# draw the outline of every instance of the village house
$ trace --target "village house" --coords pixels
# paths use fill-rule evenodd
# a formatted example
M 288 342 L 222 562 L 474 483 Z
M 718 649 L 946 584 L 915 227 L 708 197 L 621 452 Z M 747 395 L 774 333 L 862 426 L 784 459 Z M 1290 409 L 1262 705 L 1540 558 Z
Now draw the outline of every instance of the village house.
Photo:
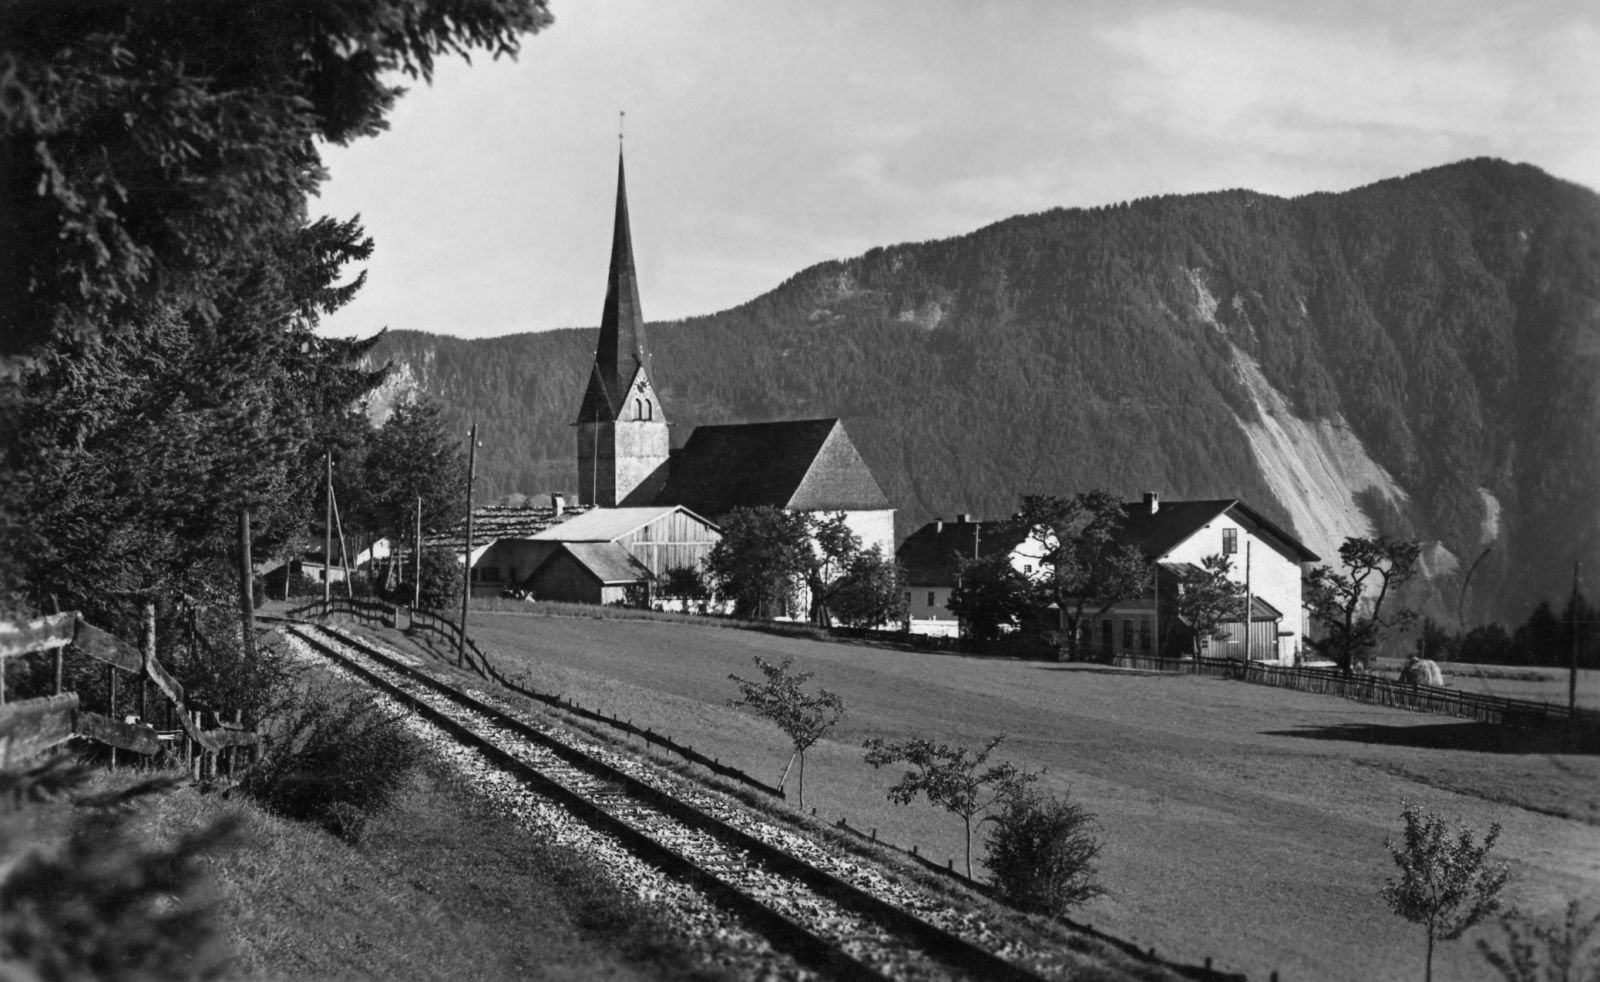
M 1222 554 L 1232 561 L 1231 579 L 1249 585 L 1252 601 L 1248 632 L 1243 621 L 1224 625 L 1226 640 L 1201 639 L 1205 653 L 1266 661 L 1294 661 L 1302 649 L 1305 627 L 1301 587 L 1304 567 L 1319 558 L 1288 533 L 1236 498 L 1162 502 L 1156 493 L 1146 493 L 1140 501 L 1123 504 L 1124 520 L 1116 542 L 1137 547 L 1152 569 L 1152 588 L 1141 598 L 1117 604 L 1083 626 L 1087 650 L 1106 660 L 1190 654 L 1195 635 L 1178 615 L 1177 603 L 1185 582 L 1201 574 L 1205 557 Z M 949 634 L 953 617 L 945 606 L 956 583 L 961 559 L 1005 551 L 1016 569 L 1030 578 L 1049 574 L 1039 561 L 1044 549 L 1005 522 L 973 522 L 963 515 L 960 522 L 931 522 L 908 538 L 898 554 L 907 571 L 913 633 Z
M 908 627 L 911 633 L 941 637 L 960 636 L 960 621 L 947 605 L 959 581 L 961 562 L 1000 553 L 1010 555 L 1017 571 L 1030 575 L 1032 563 L 1017 552 L 1024 535 L 1007 521 L 974 521 L 970 514 L 958 514 L 954 522 L 936 519 L 913 532 L 896 550 L 896 557 L 905 572 Z

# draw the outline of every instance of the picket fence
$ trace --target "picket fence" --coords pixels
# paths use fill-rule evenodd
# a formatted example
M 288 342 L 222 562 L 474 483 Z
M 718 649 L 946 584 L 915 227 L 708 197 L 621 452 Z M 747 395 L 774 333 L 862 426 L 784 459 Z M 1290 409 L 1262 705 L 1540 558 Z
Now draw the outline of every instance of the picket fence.
M 1410 683 L 1359 672 L 1347 676 L 1337 668 L 1295 667 L 1217 657 L 1173 658 L 1119 654 L 1113 663 L 1120 667 L 1152 671 L 1195 674 L 1335 696 L 1374 704 L 1516 726 L 1538 726 L 1573 719 L 1567 705 L 1467 692 L 1453 688 Z M 1600 726 L 1600 713 L 1580 708 L 1576 719 L 1585 725 Z

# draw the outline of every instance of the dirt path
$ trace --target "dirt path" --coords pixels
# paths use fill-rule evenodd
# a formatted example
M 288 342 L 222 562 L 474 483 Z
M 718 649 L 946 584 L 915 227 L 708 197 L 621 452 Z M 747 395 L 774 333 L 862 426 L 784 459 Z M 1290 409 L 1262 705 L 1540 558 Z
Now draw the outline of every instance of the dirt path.
M 805 805 L 930 855 L 962 860 L 958 821 L 923 804 L 894 809 L 883 796 L 896 774 L 875 772 L 861 762 L 860 742 L 875 735 L 978 743 L 998 731 L 1011 734 L 1006 755 L 1021 764 L 1046 767 L 1049 786 L 1069 789 L 1101 818 L 1107 842 L 1101 867 L 1110 895 L 1080 912 L 1087 921 L 1168 955 L 1248 972 L 1253 978 L 1410 980 L 1421 974 L 1422 934 L 1386 911 L 1376 892 L 1391 868 L 1382 841 L 1397 831 L 1402 800 L 1412 800 L 1478 827 L 1503 824 L 1502 853 L 1514 864 L 1514 895 L 1525 910 L 1551 912 L 1573 896 L 1600 897 L 1600 758 L 1518 753 L 1497 743 L 1496 731 L 1455 721 L 1305 694 L 1210 679 L 901 652 L 719 629 L 643 622 L 480 614 L 473 634 L 507 666 L 523 664 L 537 685 L 659 729 L 774 782 L 788 755 L 776 731 L 728 707 L 728 674 L 755 675 L 751 656 L 794 659 L 843 696 L 851 711 L 835 734 L 809 755 Z M 1440 979 L 1493 979 L 1469 941 L 1442 946 L 1436 961 Z M 1464 740 L 1479 749 L 1449 749 Z

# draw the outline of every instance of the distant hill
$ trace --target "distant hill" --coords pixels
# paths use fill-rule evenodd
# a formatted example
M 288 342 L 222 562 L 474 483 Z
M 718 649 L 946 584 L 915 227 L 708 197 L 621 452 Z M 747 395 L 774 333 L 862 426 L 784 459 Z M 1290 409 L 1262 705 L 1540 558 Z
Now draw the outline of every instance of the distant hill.
M 950 240 L 891 246 L 804 270 L 770 292 L 725 313 L 649 326 L 654 374 L 680 443 L 697 424 L 839 415 L 899 510 L 901 535 L 937 514 L 1008 515 L 1021 493 L 1107 487 L 1129 496 L 1153 489 L 1168 498 L 1238 496 L 1290 526 L 1330 562 L 1343 535 L 1378 530 L 1428 539 L 1429 607 L 1454 617 L 1463 571 L 1483 554 L 1465 600 L 1476 614 L 1520 619 L 1539 597 L 1565 595 L 1575 558 L 1600 581 L 1600 196 L 1526 166 L 1479 158 L 1346 192 L 1285 199 L 1239 190 L 1020 216 Z M 594 331 L 560 331 L 472 341 L 396 331 L 377 350 L 398 366 L 387 398 L 420 388 L 443 402 L 454 419 L 485 424 L 480 468 L 488 494 L 574 488 L 573 422 L 592 355 Z

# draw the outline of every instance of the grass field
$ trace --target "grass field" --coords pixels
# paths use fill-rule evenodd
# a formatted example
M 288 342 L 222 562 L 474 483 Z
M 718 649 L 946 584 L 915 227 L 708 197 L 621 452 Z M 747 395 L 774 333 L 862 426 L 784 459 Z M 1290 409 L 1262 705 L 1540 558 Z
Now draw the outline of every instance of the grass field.
M 1552 912 L 1573 897 L 1600 898 L 1600 758 L 1544 752 L 1486 726 L 1306 694 L 1205 678 L 907 652 L 680 624 L 485 612 L 475 615 L 473 634 L 506 670 L 525 671 L 533 685 L 655 728 L 774 783 L 789 755 L 776 730 L 726 705 L 735 692 L 727 674 L 756 675 L 751 656 L 790 657 L 846 699 L 850 715 L 808 758 L 806 803 L 829 821 L 839 818 L 939 858 L 962 856 L 958 820 L 921 803 L 896 809 L 883 796 L 896 776 L 864 766 L 859 745 L 869 736 L 912 737 L 977 744 L 998 731 L 1010 734 L 1004 754 L 1021 765 L 1047 768 L 1047 785 L 1071 792 L 1100 817 L 1106 841 L 1101 867 L 1110 894 L 1080 911 L 1081 919 L 1175 958 L 1216 963 L 1263 980 L 1274 969 L 1285 979 L 1415 979 L 1421 974 L 1422 933 L 1388 913 L 1376 893 L 1392 867 L 1382 843 L 1398 829 L 1402 801 L 1412 800 L 1479 828 L 1503 824 L 1501 852 L 1514 866 L 1513 898 L 1527 911 Z M 1494 979 L 1468 938 L 1439 949 L 1439 979 Z

